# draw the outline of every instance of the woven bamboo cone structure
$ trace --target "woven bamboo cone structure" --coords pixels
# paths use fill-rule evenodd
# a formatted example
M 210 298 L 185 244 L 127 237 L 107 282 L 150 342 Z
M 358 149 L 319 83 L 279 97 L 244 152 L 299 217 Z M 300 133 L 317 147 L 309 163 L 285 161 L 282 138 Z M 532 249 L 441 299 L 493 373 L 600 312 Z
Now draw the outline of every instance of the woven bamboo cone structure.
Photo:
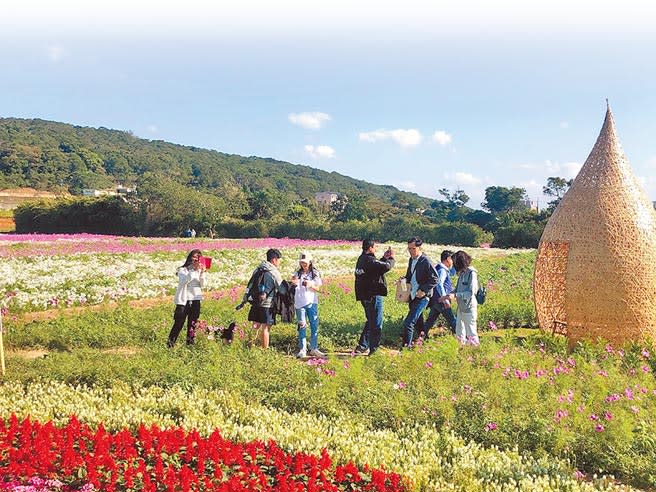
M 595 340 L 602 338 L 614 344 L 621 344 L 629 340 L 656 339 L 656 213 L 631 170 L 616 135 L 613 117 L 609 106 L 604 123 L 596 143 L 578 175 L 547 223 L 539 244 L 533 282 L 535 307 L 541 329 L 567 335 L 571 347 L 576 341 L 584 339 Z

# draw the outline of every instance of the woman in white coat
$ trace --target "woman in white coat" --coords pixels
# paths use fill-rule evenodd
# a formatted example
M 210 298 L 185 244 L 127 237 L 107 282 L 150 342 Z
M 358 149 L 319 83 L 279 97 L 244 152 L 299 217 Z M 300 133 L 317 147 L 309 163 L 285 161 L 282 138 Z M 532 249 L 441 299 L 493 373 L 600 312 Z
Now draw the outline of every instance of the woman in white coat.
M 189 253 L 185 262 L 177 271 L 178 281 L 178 285 L 174 299 L 175 306 L 174 315 L 174 323 L 168 338 L 168 346 L 173 347 L 182 328 L 186 319 L 187 323 L 187 332 L 186 343 L 189 345 L 194 344 L 196 324 L 200 316 L 200 312 L 202 296 L 202 288 L 204 288 L 206 283 L 205 274 L 205 265 L 201 263 L 202 251 L 195 249 Z

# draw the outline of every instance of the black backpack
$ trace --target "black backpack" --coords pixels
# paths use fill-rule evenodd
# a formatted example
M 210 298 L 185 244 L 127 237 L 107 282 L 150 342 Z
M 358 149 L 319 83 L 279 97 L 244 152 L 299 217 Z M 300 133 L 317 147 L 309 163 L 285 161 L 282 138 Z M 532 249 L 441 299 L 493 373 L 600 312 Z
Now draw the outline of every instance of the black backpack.
M 260 306 L 266 299 L 269 295 L 271 291 L 266 291 L 265 277 L 268 272 L 262 268 L 257 268 L 249 280 L 247 287 L 248 292 L 247 301 L 254 306 Z
M 481 305 L 485 303 L 487 294 L 487 288 L 483 285 L 481 283 L 480 278 L 478 279 L 479 287 L 475 295 L 475 299 L 476 297 L 477 304 Z

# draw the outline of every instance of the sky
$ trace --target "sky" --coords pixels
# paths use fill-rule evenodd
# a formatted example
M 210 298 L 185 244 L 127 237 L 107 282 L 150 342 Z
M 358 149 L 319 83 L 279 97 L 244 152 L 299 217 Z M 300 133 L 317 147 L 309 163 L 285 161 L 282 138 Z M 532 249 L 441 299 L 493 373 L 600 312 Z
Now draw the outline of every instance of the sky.
M 0 7 L 0 117 L 39 118 L 78 125 L 130 131 L 140 137 L 249 156 L 269 157 L 335 172 L 435 198 L 439 189 L 464 190 L 471 198 L 468 205 L 479 209 L 487 186 L 520 186 L 542 206 L 547 204 L 541 190 L 550 176 L 574 178 L 598 137 L 609 99 L 622 146 L 649 199 L 656 200 L 656 7 L 644 1 L 482 1 L 350 0 L 278 1 L 246 0 L 221 2 L 189 1 L 99 0 L 95 2 L 24 0 Z

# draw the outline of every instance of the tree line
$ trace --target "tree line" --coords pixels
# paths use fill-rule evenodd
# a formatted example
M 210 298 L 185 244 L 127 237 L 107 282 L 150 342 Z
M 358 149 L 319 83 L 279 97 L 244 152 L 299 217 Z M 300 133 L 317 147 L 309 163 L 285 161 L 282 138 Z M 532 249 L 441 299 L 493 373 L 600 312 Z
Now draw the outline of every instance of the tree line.
M 165 236 L 178 235 L 190 226 L 206 236 L 242 237 L 267 236 L 339 239 L 360 239 L 368 235 L 379 240 L 402 240 L 419 233 L 428 241 L 470 246 L 488 243 L 501 247 L 535 247 L 553 206 L 538 212 L 526 206 L 526 192 L 523 188 L 488 187 L 481 210 L 468 207 L 469 198 L 463 190 L 439 189 L 441 199 L 433 200 L 389 186 L 375 185 L 334 173 L 269 159 L 225 154 L 215 151 L 138 138 L 128 132 L 80 127 L 54 122 L 0 118 L 0 188 L 25 187 L 72 193 L 72 197 L 50 202 L 34 202 L 22 205 L 15 212 L 17 232 L 98 232 L 129 235 Z M 79 196 L 84 188 L 114 188 L 118 183 L 135 188 L 137 193 L 119 197 L 86 198 Z M 557 201 L 569 184 L 565 179 L 552 177 L 544 190 Z M 314 196 L 317 191 L 340 191 L 338 200 L 329 206 L 317 204 Z

